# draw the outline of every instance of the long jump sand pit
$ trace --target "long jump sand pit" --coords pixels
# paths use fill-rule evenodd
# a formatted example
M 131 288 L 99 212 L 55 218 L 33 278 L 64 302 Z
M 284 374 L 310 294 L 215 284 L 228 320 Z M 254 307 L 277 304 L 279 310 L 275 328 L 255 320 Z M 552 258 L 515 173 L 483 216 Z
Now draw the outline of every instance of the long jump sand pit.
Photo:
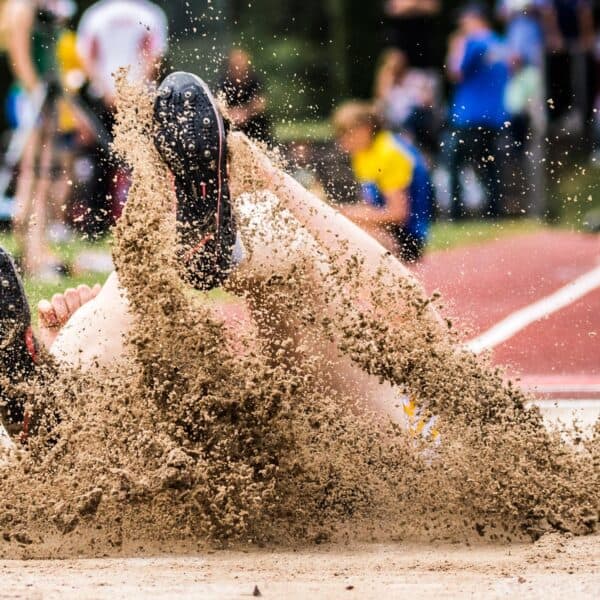
M 596 598 L 600 584 L 600 538 L 594 536 L 579 538 L 551 534 L 532 544 L 493 545 L 437 544 L 384 544 L 320 547 L 294 551 L 213 552 L 193 557 L 144 558 L 53 561 L 0 561 L 1 598 L 34 599 L 61 599 L 166 598 L 248 598 L 254 595 L 273 599 L 338 598 L 380 599 L 387 598 L 448 598 L 465 597 L 488 598 Z
M 430 309 L 437 297 L 428 298 L 385 257 L 375 267 L 343 241 L 316 255 L 290 243 L 277 272 L 250 286 L 261 267 L 252 247 L 248 249 L 256 268 L 244 283 L 238 269 L 232 285 L 248 304 L 257 323 L 246 339 L 234 340 L 220 321 L 182 285 L 176 262 L 172 183 L 149 140 L 151 102 L 126 90 L 116 143 L 133 167 L 133 184 L 125 213 L 116 230 L 114 258 L 120 282 L 127 292 L 132 321 L 122 358 L 86 371 L 65 364 L 41 372 L 27 390 L 36 423 L 28 444 L 0 474 L 1 596 L 33 598 L 195 597 L 399 597 L 488 596 L 592 594 L 598 589 L 599 427 L 588 436 L 549 429 L 526 393 L 504 380 L 502 371 L 461 348 L 450 324 L 437 319 Z M 255 192 L 260 156 L 244 155 L 247 141 L 233 151 L 232 170 L 243 192 Z M 271 210 L 268 198 L 258 192 L 252 201 L 282 229 L 264 240 L 271 267 L 292 214 Z M 388 409 L 402 410 L 402 394 L 424 409 L 407 428 L 371 406 L 385 401 Z M 439 418 L 434 429 L 421 429 L 432 414 Z M 240 220 L 247 241 L 259 236 Z
M 213 550 L 187 555 L 57 560 L 0 560 L 0 597 L 26 600 L 87 599 L 188 598 L 218 599 L 260 597 L 293 599 L 316 598 L 358 598 L 362 600 L 386 598 L 507 598 L 522 597 L 548 599 L 570 597 L 595 599 L 600 588 L 600 539 L 598 535 L 576 537 L 569 534 L 549 533 L 534 543 L 491 544 L 478 541 L 455 543 L 373 543 L 323 544 L 284 550 L 255 549 L 244 551 Z M 547 424 L 576 418 L 588 432 L 599 415 L 597 402 L 580 402 L 576 411 L 570 410 L 568 402 L 541 403 Z M 19 554 L 27 555 L 27 546 L 22 545 Z M 85 555 L 85 545 L 81 544 L 80 553 Z

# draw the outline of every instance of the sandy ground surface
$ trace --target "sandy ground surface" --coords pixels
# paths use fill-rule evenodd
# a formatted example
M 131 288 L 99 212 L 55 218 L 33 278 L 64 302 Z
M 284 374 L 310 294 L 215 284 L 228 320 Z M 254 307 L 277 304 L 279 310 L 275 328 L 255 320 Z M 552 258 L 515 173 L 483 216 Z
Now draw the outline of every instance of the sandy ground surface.
M 59 501 L 52 505 L 52 526 L 62 535 L 72 535 L 82 556 L 89 556 L 94 550 L 74 519 L 95 516 L 97 525 L 108 521 L 110 534 L 122 510 L 129 522 L 146 526 L 156 539 L 162 531 L 185 535 L 170 508 L 185 500 L 182 495 L 159 494 L 179 483 L 202 494 L 221 492 L 225 474 L 237 482 L 246 482 L 248 458 L 256 465 L 263 455 L 248 454 L 224 442 L 242 434 L 252 450 L 259 448 L 254 439 L 266 440 L 259 432 L 275 430 L 278 422 L 261 406 L 260 412 L 252 412 L 252 405 L 237 412 L 239 417 L 233 424 L 226 418 L 212 420 L 190 411 L 212 380 L 198 370 L 198 356 L 205 358 L 207 374 L 212 367 L 219 384 L 239 385 L 256 380 L 254 372 L 247 380 L 248 366 L 220 361 L 221 354 L 206 351 L 215 349 L 222 338 L 211 330 L 180 291 L 177 276 L 169 265 L 173 249 L 164 243 L 159 215 L 168 213 L 170 182 L 164 173 L 160 182 L 153 181 L 153 151 L 142 145 L 132 155 L 136 179 L 127 207 L 144 218 L 135 221 L 135 229 L 124 226 L 118 230 L 116 260 L 135 313 L 144 316 L 146 330 L 130 337 L 145 376 L 132 383 L 131 372 L 124 369 L 108 389 L 92 378 L 87 389 L 82 380 L 75 379 L 77 390 L 86 388 L 85 403 L 77 395 L 69 405 L 73 410 L 64 421 L 78 424 L 59 440 L 70 463 L 50 454 L 41 483 L 26 470 L 12 472 L 20 477 L 6 477 L 5 497 L 18 499 L 8 506 L 7 523 L 13 510 L 35 514 L 36 506 L 45 508 L 59 485 Z M 236 598 L 240 597 L 289 598 L 427 598 L 462 597 L 597 598 L 600 587 L 600 536 L 576 538 L 554 534 L 532 544 L 492 545 L 475 544 L 413 543 L 306 546 L 297 550 L 254 550 L 247 552 L 222 551 L 151 557 L 149 550 L 139 549 L 144 558 L 129 558 L 125 555 L 114 558 L 57 561 L 0 561 L 0 598 L 178 598 Z M 541 423 L 518 414 L 514 426 L 493 427 L 490 422 L 483 443 L 475 434 L 466 439 L 482 452 L 481 461 L 475 452 L 457 452 L 444 455 L 448 461 L 438 473 L 440 481 L 453 487 L 444 491 L 459 492 L 462 507 L 489 515 L 493 524 L 502 507 L 533 497 L 535 505 L 524 503 L 524 518 L 534 509 L 558 510 L 560 515 L 573 507 L 596 506 L 594 480 L 590 478 L 592 462 L 569 460 L 581 469 L 567 471 L 561 461 L 563 445 L 545 435 Z M 434 334 L 419 312 L 422 298 L 406 290 L 406 297 L 416 308 L 407 313 L 414 321 L 411 361 L 421 361 L 422 369 L 405 369 L 422 373 L 404 381 L 397 376 L 390 383 L 412 385 L 438 399 L 441 416 L 457 406 L 459 393 L 464 405 L 464 415 L 484 421 L 488 412 L 515 398 L 499 388 L 499 376 L 475 367 Z M 315 455 L 326 459 L 307 470 L 324 490 L 332 481 L 318 466 L 340 460 L 338 472 L 345 486 L 334 485 L 339 494 L 311 495 L 305 487 L 292 501 L 307 507 L 323 506 L 324 518 L 336 518 L 319 499 L 351 502 L 355 485 L 359 459 L 369 455 L 371 445 L 383 450 L 367 423 L 353 429 L 354 419 L 345 420 L 345 413 L 322 413 L 326 420 L 315 422 L 323 438 L 305 418 L 299 424 L 311 427 L 303 440 L 316 440 Z M 423 524 L 408 493 L 420 491 L 419 483 L 435 488 L 436 477 L 401 479 L 391 494 L 381 497 L 382 506 L 398 509 L 416 523 L 441 536 L 454 519 L 452 496 L 436 496 Z M 218 499 L 201 504 L 191 493 L 187 498 L 220 527 L 246 512 L 252 517 L 252 498 L 266 489 L 241 486 L 231 488 L 242 491 L 231 496 L 231 511 L 219 512 Z M 185 441 L 190 442 L 192 451 L 206 430 L 218 442 L 203 463 L 182 450 L 180 436 L 163 436 L 164 448 L 147 442 L 157 438 L 156 432 L 175 423 L 194 425 Z M 339 330 L 352 332 L 356 339 L 348 342 L 350 351 L 365 352 L 365 365 L 380 358 L 376 343 L 363 347 L 363 339 L 377 341 L 381 329 L 361 325 L 350 310 L 350 321 L 339 315 Z M 471 478 L 462 497 L 459 477 L 446 479 L 441 475 L 452 473 L 453 465 L 465 466 L 485 476 L 496 466 L 505 466 L 508 460 L 515 470 L 500 476 L 500 483 L 516 484 L 491 491 Z M 391 349 L 382 365 L 392 372 L 388 365 L 405 365 L 402 349 L 407 346 L 409 327 L 392 326 L 388 332 Z M 210 409 L 227 416 L 231 396 L 213 386 Z M 104 488 L 81 494 L 80 485 L 95 485 L 100 474 L 111 490 L 127 490 L 123 495 L 104 498 Z M 26 526 L 19 523 L 13 539 L 11 530 L 0 537 L 0 544 L 27 545 Z M 349 428 L 338 447 L 327 417 L 333 415 Z M 404 471 L 389 471 L 386 462 L 371 461 L 378 483 Z M 271 452 L 288 451 L 287 440 L 275 436 L 264 457 L 266 466 L 272 464 Z M 273 383 L 289 384 L 290 379 L 277 380 L 269 373 L 257 380 L 270 393 L 257 398 L 272 398 Z M 313 399 L 311 386 L 294 393 L 310 407 L 320 406 L 321 395 Z M 121 140 L 126 151 L 141 139 L 146 126 L 137 129 Z M 136 487 L 130 483 L 133 473 L 146 473 L 151 485 Z M 129 489 L 133 488 L 132 496 L 149 489 L 146 498 L 128 506 Z M 306 296 L 289 281 L 295 300 L 304 307 Z M 149 280 L 166 297 L 160 304 L 149 291 Z M 131 100 L 129 124 L 138 122 L 138 106 Z M 163 420 L 158 409 L 169 398 L 169 420 Z M 189 522 L 201 539 L 207 533 L 199 528 L 200 518 Z M 62 385 L 73 387 L 69 379 L 56 383 L 56 398 L 61 397 Z M 124 464 L 128 470 L 106 470 L 98 467 L 109 464 Z M 555 472 L 535 467 L 542 459 L 557 468 Z M 351 273 L 340 288 L 341 299 L 353 280 Z M 201 480 L 192 467 L 202 467 L 209 475 Z M 153 331 L 154 344 L 148 344 L 147 331 Z M 261 374 L 263 365 L 249 363 Z M 166 382 L 166 386 L 152 386 L 155 380 Z M 454 373 L 465 374 L 466 379 L 458 381 Z M 164 504 L 152 503 L 152 498 L 164 499 Z M 352 461 L 346 458 L 346 448 L 350 448 Z M 118 538 L 110 547 L 127 547 L 119 544 Z M 520 452 L 532 452 L 531 460 Z M 370 481 L 364 471 L 357 474 Z M 472 426 L 468 432 L 474 434 L 478 429 Z M 204 462 L 214 468 L 209 473 Z M 152 258 L 147 265 L 141 258 Z M 123 437 L 123 429 L 132 433 Z M 171 387 L 177 394 L 167 394 Z
M 0 561 L 0 598 L 44 599 L 165 598 L 244 598 L 256 596 L 255 585 L 263 598 L 299 598 L 445 598 L 466 597 L 489 598 L 596 598 L 600 584 L 600 537 L 568 538 L 551 535 L 532 545 L 491 546 L 481 545 L 368 545 L 281 552 L 217 552 L 195 557 L 183 557 L 63 561 Z
M 494 545 L 382 544 L 319 547 L 295 551 L 211 552 L 195 556 L 176 556 L 149 558 L 122 558 L 56 561 L 0 561 L 0 599 L 13 598 L 30 600 L 74 598 L 78 599 L 148 598 L 251 598 L 256 586 L 264 598 L 411 598 L 511 598 L 516 597 L 539 598 L 597 598 L 600 587 L 600 537 L 573 538 L 552 534 L 533 544 Z M 567 401 L 556 405 L 550 402 L 542 407 L 549 423 L 572 418 L 571 402 Z M 592 403 L 575 413 L 588 428 L 598 416 L 598 405 Z

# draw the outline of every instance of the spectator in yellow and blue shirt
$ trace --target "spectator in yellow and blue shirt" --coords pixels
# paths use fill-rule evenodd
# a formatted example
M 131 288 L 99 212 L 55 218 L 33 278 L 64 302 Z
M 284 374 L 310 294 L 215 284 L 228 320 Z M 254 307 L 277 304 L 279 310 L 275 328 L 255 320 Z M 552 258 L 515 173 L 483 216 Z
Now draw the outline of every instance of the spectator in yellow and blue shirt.
M 340 146 L 351 155 L 353 171 L 361 186 L 363 202 L 340 209 L 346 216 L 366 230 L 406 262 L 414 262 L 421 258 L 426 244 L 433 209 L 433 190 L 427 166 L 420 152 L 401 135 L 383 130 L 378 117 L 369 103 L 353 101 L 344 104 L 337 109 L 333 117 L 333 123 Z

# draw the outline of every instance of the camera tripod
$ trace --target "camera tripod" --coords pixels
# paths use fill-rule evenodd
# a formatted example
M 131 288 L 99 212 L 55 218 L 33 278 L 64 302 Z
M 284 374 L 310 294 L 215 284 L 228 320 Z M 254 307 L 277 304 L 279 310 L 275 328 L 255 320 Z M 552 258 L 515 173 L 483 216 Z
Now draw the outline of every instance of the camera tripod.
M 59 130 L 59 103 L 62 99 L 83 118 L 95 134 L 99 145 L 103 150 L 108 151 L 112 138 L 100 120 L 74 95 L 66 95 L 61 88 L 59 83 L 51 80 L 45 83 L 40 93 L 36 94 L 33 99 L 34 115 L 32 119 L 13 133 L 5 155 L 3 163 L 0 167 L 0 198 L 5 197 L 12 181 L 17 167 L 21 162 L 29 141 L 35 132 L 39 131 L 40 145 L 49 144 L 49 151 L 51 155 L 56 154 L 54 147 L 58 138 Z M 35 163 L 39 163 L 43 148 L 39 147 L 36 152 Z M 34 171 L 39 169 L 34 166 Z
M 76 96 L 64 93 L 57 81 L 48 81 L 39 95 L 35 107 L 35 117 L 14 133 L 8 148 L 4 163 L 0 169 L 0 197 L 4 197 L 19 165 L 20 171 L 15 203 L 12 212 L 13 229 L 23 260 L 22 266 L 27 271 L 36 274 L 40 268 L 52 277 L 52 270 L 63 271 L 59 262 L 52 268 L 44 257 L 50 256 L 46 240 L 46 228 L 53 215 L 58 218 L 60 208 L 69 193 L 66 174 L 73 166 L 74 151 L 71 137 L 63 134 L 72 132 L 61 128 L 61 110 L 69 110 L 75 122 L 84 123 L 85 128 L 92 134 L 96 147 L 108 157 L 111 137 L 99 119 Z

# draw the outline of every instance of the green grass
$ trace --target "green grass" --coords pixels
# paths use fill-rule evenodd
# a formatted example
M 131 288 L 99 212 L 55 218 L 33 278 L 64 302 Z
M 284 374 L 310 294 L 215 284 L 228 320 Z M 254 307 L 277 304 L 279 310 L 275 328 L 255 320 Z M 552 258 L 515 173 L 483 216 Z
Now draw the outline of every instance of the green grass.
M 89 250 L 109 250 L 111 242 L 109 238 L 94 242 L 81 238 L 77 238 L 67 243 L 52 244 L 51 248 L 61 260 L 70 265 L 82 251 Z M 12 253 L 15 253 L 17 248 L 14 236 L 10 233 L 4 232 L 0 234 L 0 245 Z
M 93 273 L 82 273 L 75 276 L 62 277 L 57 283 L 50 283 L 26 277 L 24 279 L 24 286 L 31 306 L 35 308 L 40 300 L 46 298 L 51 298 L 54 294 L 62 292 L 68 288 L 83 284 L 93 285 L 98 282 L 103 283 L 103 276 Z M 68 265 L 72 264 L 79 253 L 86 250 L 108 250 L 111 243 L 107 240 L 94 243 L 79 239 L 67 243 L 53 244 L 52 249 L 63 262 Z M 14 236 L 8 233 L 0 233 L 0 246 L 14 254 L 16 250 Z M 34 318 L 37 311 L 33 310 Z
M 537 220 L 529 219 L 520 219 L 516 220 L 486 221 L 464 221 L 459 223 L 437 222 L 432 227 L 428 251 L 434 251 L 460 247 L 497 239 L 530 233 L 542 229 L 545 225 Z
M 294 121 L 280 121 L 275 123 L 275 133 L 277 141 L 281 143 L 285 143 L 295 141 L 305 141 L 322 142 L 331 140 L 333 134 L 330 123 L 328 119 L 312 120 L 304 121 L 300 120 Z

